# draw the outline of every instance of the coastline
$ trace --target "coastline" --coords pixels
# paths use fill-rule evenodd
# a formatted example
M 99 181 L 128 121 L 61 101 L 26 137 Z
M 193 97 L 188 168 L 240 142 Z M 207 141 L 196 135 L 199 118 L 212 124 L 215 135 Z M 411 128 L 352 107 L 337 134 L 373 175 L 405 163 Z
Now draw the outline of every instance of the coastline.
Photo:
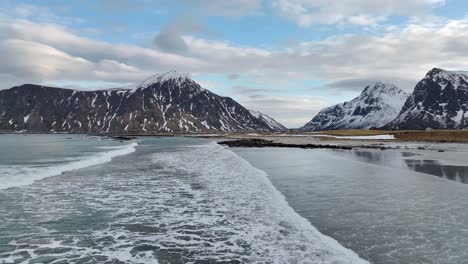
M 157 137 L 179 137 L 212 139 L 219 144 L 231 147 L 257 147 L 261 148 L 265 147 L 286 148 L 319 149 L 332 149 L 351 150 L 355 149 L 396 150 L 408 150 L 412 149 L 427 150 L 425 149 L 443 152 L 447 149 L 468 145 L 468 130 L 407 131 L 363 130 L 336 130 L 334 131 L 308 132 L 261 132 L 239 133 L 232 132 L 226 133 L 124 133 L 67 133 L 25 132 L 0 131 L 0 135 L 83 135 L 103 137 L 116 140 L 126 141 L 138 138 Z

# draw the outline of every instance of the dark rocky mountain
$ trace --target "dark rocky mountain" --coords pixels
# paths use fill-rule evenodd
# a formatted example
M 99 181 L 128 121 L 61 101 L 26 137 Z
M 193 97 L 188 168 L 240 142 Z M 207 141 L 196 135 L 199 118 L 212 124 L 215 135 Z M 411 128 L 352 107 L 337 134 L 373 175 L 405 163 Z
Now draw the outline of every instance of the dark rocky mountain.
M 305 131 L 335 130 L 344 129 L 368 129 L 372 127 L 380 127 L 395 119 L 402 107 L 405 101 L 408 97 L 407 93 L 392 84 L 387 84 L 379 82 L 372 86 L 367 86 L 359 96 L 350 101 L 339 104 L 326 108 L 321 111 L 308 123 L 298 130 Z
M 155 133 L 164 132 L 187 133 L 222 132 L 266 131 L 274 130 L 271 125 L 261 118 L 255 117 L 246 109 L 231 98 L 217 95 L 203 88 L 186 75 L 172 71 L 164 74 L 155 75 L 140 84 L 125 88 L 91 91 L 82 91 L 27 84 L 0 91 L 0 130 L 13 131 L 42 132 L 103 133 Z
M 389 124 L 383 127 L 389 129 L 414 129 L 418 130 L 430 128 L 435 129 L 460 129 L 468 127 L 468 114 L 466 113 L 468 109 L 468 72 L 460 72 L 450 71 L 434 68 L 417 84 L 412 94 L 407 100 L 397 118 Z
M 250 112 L 252 115 L 266 123 L 271 130 L 276 131 L 286 131 L 287 129 L 286 127 L 271 117 L 259 111 L 251 110 L 250 111 Z

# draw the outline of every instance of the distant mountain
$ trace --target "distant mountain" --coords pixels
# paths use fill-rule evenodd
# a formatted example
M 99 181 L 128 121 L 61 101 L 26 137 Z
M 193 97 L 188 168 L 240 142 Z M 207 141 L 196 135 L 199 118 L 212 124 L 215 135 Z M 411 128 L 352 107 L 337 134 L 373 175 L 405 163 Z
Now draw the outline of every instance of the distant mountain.
M 162 74 L 155 75 L 139 84 L 124 88 L 92 91 L 82 91 L 27 84 L 0 91 L 0 130 L 36 132 L 108 133 L 150 133 L 165 132 L 188 133 L 217 132 L 270 131 L 275 130 L 268 120 L 254 116 L 245 108 L 229 97 L 223 97 L 215 94 L 203 88 L 188 76 L 172 71 Z
M 261 120 L 268 125 L 269 128 L 274 131 L 284 131 L 288 129 L 280 123 L 275 120 L 269 116 L 258 111 L 250 110 L 250 113 L 257 118 Z
M 414 91 L 405 103 L 397 118 L 385 127 L 391 129 L 417 129 L 417 130 L 429 128 L 436 129 L 459 129 L 468 127 L 468 72 L 448 71 L 436 68 L 433 68 L 416 86 Z
M 367 86 L 359 96 L 350 101 L 339 104 L 326 108 L 321 111 L 308 123 L 298 130 L 305 131 L 335 130 L 342 129 L 368 129 L 372 127 L 381 127 L 394 120 L 400 111 L 405 101 L 409 95 L 394 85 L 379 82 L 372 86 Z

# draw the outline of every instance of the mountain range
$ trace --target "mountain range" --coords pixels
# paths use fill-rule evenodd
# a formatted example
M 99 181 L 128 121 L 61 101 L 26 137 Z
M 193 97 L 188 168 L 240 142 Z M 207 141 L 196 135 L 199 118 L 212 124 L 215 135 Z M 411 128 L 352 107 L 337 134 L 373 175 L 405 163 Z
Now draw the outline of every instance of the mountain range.
M 137 84 L 123 88 L 89 91 L 50 87 L 31 84 L 27 84 L 0 91 L 0 131 L 14 131 L 51 133 L 115 133 L 140 134 L 163 133 L 193 133 L 275 131 L 284 131 L 288 129 L 270 117 L 260 112 L 247 109 L 231 98 L 220 96 L 203 88 L 186 74 L 172 71 L 155 75 Z M 359 96 L 349 101 L 323 109 L 313 119 L 298 130 L 305 131 L 382 128 L 387 129 L 463 129 L 468 127 L 468 72 L 450 71 L 434 68 L 417 84 L 411 95 L 392 84 L 379 82 L 373 85 L 366 86 Z
M 271 131 L 284 130 L 283 126 L 266 115 L 256 112 L 251 112 L 231 98 L 217 95 L 203 88 L 188 76 L 174 71 L 155 75 L 138 84 L 123 88 L 91 91 L 84 91 L 27 84 L 0 91 L 0 130 L 7 131 L 47 132 L 90 133 L 158 133 L 162 132 L 177 133 L 239 132 L 260 131 Z

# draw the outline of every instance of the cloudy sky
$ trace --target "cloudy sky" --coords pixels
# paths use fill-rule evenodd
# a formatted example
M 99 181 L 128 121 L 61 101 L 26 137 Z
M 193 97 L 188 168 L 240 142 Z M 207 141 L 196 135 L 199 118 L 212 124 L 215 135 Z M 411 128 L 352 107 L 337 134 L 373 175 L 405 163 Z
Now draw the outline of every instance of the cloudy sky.
M 202 86 L 218 94 L 232 97 L 248 108 L 262 111 L 290 127 L 301 126 L 322 108 L 354 97 L 367 85 L 377 81 L 391 82 L 408 92 L 433 66 L 452 70 L 468 70 L 468 3 L 464 0 L 224 0 L 94 0 L 69 1 L 55 0 L 18 1 L 1 0 L 0 5 L 0 90 L 24 83 L 34 83 L 83 89 L 118 87 L 137 82 L 155 73 L 173 70 L 191 74 Z

